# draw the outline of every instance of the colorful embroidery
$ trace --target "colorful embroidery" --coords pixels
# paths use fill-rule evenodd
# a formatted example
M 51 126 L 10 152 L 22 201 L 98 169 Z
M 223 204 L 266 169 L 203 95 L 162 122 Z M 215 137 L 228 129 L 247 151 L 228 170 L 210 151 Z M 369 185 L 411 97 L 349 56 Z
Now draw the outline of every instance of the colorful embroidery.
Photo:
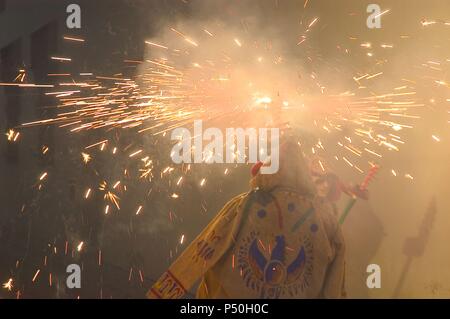
M 178 299 L 185 295 L 186 291 L 183 286 L 170 271 L 166 271 L 160 279 L 152 288 L 150 292 L 159 298 L 170 299 Z
M 305 288 L 309 286 L 312 273 L 312 244 L 309 237 L 303 237 L 301 247 L 294 253 L 294 257 L 287 258 L 286 253 L 287 242 L 284 235 L 275 236 L 275 244 L 273 248 L 270 252 L 260 241 L 258 232 L 251 232 L 248 236 L 244 238 L 238 253 L 238 261 L 239 265 L 242 270 L 242 277 L 247 287 L 255 291 L 259 294 L 259 298 L 277 298 L 283 296 L 295 297 L 304 291 Z
M 193 261 L 197 263 L 200 258 L 204 261 L 206 261 L 210 260 L 213 256 L 215 251 L 214 245 L 221 240 L 221 236 L 219 236 L 215 235 L 216 231 L 212 231 L 211 235 L 209 235 L 207 239 L 200 239 L 196 245 L 197 247 L 196 253 L 192 256 Z

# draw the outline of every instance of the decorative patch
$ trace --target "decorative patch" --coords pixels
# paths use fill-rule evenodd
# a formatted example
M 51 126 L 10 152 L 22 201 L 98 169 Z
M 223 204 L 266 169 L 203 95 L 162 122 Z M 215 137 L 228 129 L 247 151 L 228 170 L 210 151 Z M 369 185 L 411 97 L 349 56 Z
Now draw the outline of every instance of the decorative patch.
M 266 217 L 267 213 L 266 210 L 262 209 L 257 212 L 257 216 L 260 218 L 262 218 Z
M 275 244 L 271 251 L 260 241 L 258 232 L 253 231 L 243 239 L 238 252 L 238 262 L 239 266 L 242 270 L 242 277 L 247 287 L 259 294 L 259 298 L 279 298 L 285 296 L 294 297 L 299 297 L 304 290 L 310 285 L 310 280 L 312 276 L 312 270 L 313 246 L 309 237 L 305 236 L 302 240 L 302 244 L 294 253 L 292 257 L 291 251 L 288 258 L 286 255 L 288 245 L 283 234 L 275 236 Z
M 295 204 L 293 203 L 289 203 L 288 206 L 288 211 L 291 212 L 295 211 Z
M 273 200 L 272 196 L 268 193 L 263 191 L 258 191 L 254 193 L 254 198 L 255 202 L 263 206 L 267 206 Z
M 318 231 L 318 225 L 316 224 L 312 224 L 310 227 L 311 232 L 315 233 L 316 232 Z

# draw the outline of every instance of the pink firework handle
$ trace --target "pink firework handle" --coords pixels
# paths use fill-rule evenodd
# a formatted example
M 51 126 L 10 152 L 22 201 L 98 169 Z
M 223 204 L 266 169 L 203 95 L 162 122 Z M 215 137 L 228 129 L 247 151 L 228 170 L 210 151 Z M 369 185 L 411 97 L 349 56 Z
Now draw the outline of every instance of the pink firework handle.
M 369 187 L 368 186 L 374 177 L 377 173 L 379 169 L 379 166 L 375 165 L 374 165 L 369 171 L 364 180 L 360 186 L 361 190 L 365 190 Z
M 378 171 L 380 166 L 374 165 L 369 171 L 367 175 L 364 180 L 360 186 L 360 189 L 364 191 L 365 190 L 367 189 L 370 183 L 371 182 Z M 353 197 L 355 198 L 350 199 L 343 212 L 339 220 L 339 224 L 343 224 L 349 213 L 356 202 L 357 201 L 357 197 Z

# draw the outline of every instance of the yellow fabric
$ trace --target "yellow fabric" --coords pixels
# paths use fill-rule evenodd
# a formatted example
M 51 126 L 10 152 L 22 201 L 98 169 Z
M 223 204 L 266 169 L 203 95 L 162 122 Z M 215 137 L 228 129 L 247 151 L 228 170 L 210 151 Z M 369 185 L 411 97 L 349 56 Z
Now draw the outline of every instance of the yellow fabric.
M 197 292 L 197 298 L 338 298 L 343 296 L 344 292 L 345 245 L 341 231 L 331 207 L 315 199 L 315 193 L 300 152 L 291 144 L 289 148 L 291 157 L 281 161 L 280 171 L 273 175 L 258 175 L 251 181 L 252 191 L 238 196 L 228 202 L 220 212 L 198 237 L 193 241 L 150 290 L 147 295 L 150 298 L 181 298 L 201 278 L 201 282 Z

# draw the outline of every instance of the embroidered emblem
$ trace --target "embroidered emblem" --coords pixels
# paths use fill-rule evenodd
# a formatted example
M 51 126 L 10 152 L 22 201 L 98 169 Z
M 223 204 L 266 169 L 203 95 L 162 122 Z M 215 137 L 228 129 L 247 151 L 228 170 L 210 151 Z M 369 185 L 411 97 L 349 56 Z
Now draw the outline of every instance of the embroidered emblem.
M 259 238 L 259 233 L 254 231 L 243 239 L 238 252 L 238 261 L 239 265 L 242 270 L 242 278 L 248 288 L 257 292 L 260 298 L 278 298 L 284 295 L 294 297 L 303 292 L 305 288 L 309 286 L 312 273 L 312 244 L 309 237 L 304 237 L 301 242 L 302 243 L 297 250 L 288 249 L 285 237 L 284 235 L 277 235 L 274 239 L 274 246 L 264 245 Z

